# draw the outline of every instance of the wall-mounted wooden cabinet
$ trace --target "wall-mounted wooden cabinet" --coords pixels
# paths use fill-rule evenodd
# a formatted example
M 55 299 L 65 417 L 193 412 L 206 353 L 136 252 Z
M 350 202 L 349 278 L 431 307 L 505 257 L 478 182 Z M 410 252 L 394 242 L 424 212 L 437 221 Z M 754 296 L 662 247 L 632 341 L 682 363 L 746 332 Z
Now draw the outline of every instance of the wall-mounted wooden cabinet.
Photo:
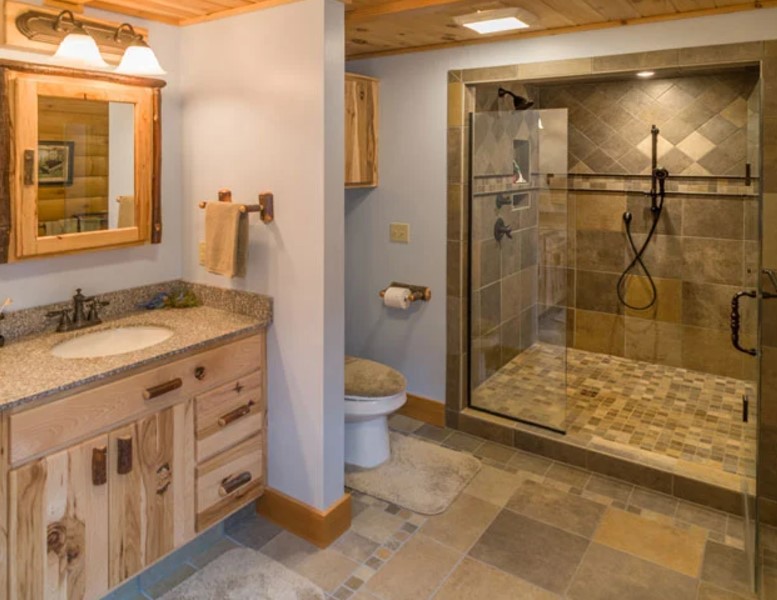
M 378 182 L 378 105 L 379 83 L 376 79 L 346 72 L 345 83 L 345 142 L 346 146 L 345 159 L 345 183 L 347 188 L 376 187 Z

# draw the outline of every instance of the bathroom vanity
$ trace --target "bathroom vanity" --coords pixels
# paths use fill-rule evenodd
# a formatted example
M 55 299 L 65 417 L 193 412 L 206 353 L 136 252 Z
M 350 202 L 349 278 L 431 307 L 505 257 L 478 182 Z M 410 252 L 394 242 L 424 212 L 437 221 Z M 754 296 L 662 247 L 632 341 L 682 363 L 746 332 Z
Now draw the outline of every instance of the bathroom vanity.
M 203 306 L 197 308 L 136 313 L 83 332 L 34 336 L 4 347 L 0 356 L 0 489 L 0 565 L 0 597 L 21 600 L 57 598 L 96 599 L 263 493 L 266 480 L 266 412 L 265 323 L 252 317 Z M 174 334 L 152 347 L 118 355 L 83 359 L 65 359 L 54 356 L 52 349 L 66 340 L 109 328 L 131 329 L 138 326 L 168 327 Z

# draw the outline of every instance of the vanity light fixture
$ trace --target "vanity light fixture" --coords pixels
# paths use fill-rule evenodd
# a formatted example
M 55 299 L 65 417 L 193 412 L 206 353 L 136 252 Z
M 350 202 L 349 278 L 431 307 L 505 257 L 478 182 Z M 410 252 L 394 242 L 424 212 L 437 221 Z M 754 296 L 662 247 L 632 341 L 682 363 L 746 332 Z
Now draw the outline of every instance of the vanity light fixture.
M 640 78 L 650 78 L 654 76 L 655 75 L 655 71 L 642 71 L 635 74 Z
M 531 27 L 534 16 L 524 10 L 517 8 L 509 8 L 505 9 L 484 10 L 461 16 L 454 17 L 454 21 L 459 25 L 470 29 L 480 34 L 489 34 L 524 29 Z
M 76 20 L 74 14 L 68 10 L 63 10 L 56 18 L 53 25 L 53 29 L 58 32 L 68 32 L 60 43 L 54 57 L 71 65 L 88 68 L 105 68 L 109 65 L 103 60 L 96 42 L 86 31 L 82 23 Z
M 133 26 L 127 23 L 116 25 L 102 21 L 86 19 L 76 19 L 72 11 L 65 10 L 57 14 L 34 9 L 22 13 L 16 19 L 16 26 L 20 33 L 33 42 L 53 44 L 59 45 L 55 57 L 71 66 L 83 68 L 105 68 L 109 66 L 101 57 L 100 49 L 110 53 L 122 54 L 122 60 L 116 72 L 122 74 L 146 76 L 161 75 L 165 74 L 156 57 L 141 33 L 137 32 Z
M 160 64 L 154 52 L 141 36 L 135 30 L 129 23 L 123 23 L 116 29 L 115 38 L 118 43 L 121 39 L 122 33 L 126 31 L 130 38 L 128 44 L 121 61 L 115 73 L 137 75 L 165 75 L 166 73 Z

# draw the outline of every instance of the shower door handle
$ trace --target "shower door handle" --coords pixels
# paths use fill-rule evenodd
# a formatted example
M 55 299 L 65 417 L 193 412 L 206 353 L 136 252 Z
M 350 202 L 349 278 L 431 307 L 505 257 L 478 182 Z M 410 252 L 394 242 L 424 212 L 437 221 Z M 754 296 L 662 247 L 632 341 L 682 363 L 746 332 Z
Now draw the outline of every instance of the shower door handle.
M 745 348 L 741 345 L 740 340 L 741 314 L 740 316 L 740 301 L 742 297 L 756 298 L 758 294 L 754 291 L 740 291 L 732 297 L 731 308 L 731 318 L 730 322 L 732 343 L 735 349 L 751 356 L 757 356 L 757 350 Z

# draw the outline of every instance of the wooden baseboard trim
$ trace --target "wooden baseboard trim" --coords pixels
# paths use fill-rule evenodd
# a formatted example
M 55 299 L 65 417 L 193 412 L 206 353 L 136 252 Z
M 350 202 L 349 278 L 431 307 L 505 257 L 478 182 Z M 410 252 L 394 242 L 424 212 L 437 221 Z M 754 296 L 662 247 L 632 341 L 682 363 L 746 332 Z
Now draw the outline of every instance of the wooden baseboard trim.
M 337 501 L 327 509 L 323 511 L 301 502 L 274 489 L 267 488 L 263 496 L 256 501 L 256 512 L 276 524 L 321 548 L 326 548 L 348 530 L 351 524 L 351 495 L 347 492 Z
M 440 402 L 412 394 L 407 394 L 407 402 L 397 413 L 440 427 L 445 427 L 445 404 Z

